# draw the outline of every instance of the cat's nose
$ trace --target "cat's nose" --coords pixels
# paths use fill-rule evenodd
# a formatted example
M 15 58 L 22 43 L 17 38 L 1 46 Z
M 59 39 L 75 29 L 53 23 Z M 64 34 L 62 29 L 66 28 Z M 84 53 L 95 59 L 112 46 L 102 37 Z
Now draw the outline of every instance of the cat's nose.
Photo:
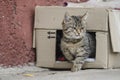
M 78 34 L 80 34 L 80 30 L 76 29 L 78 30 L 76 30 Z

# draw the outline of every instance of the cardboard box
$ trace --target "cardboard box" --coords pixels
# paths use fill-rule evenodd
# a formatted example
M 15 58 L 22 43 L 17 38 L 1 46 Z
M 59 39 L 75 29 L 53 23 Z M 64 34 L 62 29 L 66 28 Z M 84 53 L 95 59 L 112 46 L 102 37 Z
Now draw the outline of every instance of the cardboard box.
M 115 22 L 111 20 L 115 17 L 109 17 L 114 13 L 111 13 L 115 11 L 111 10 L 110 10 L 102 8 L 78 8 L 60 7 L 43 7 L 37 6 L 35 10 L 35 24 L 34 29 L 33 44 L 33 48 L 36 48 L 37 58 L 37 60 L 36 65 L 41 67 L 56 68 L 71 68 L 72 64 L 67 62 L 68 61 L 56 61 L 56 41 L 57 35 L 56 35 L 58 30 L 62 30 L 62 22 L 65 12 L 67 12 L 71 15 L 81 15 L 85 13 L 86 12 L 90 13 L 89 14 L 87 21 L 87 31 L 92 32 L 94 32 L 96 36 L 96 54 L 95 61 L 93 62 L 87 62 L 84 66 L 84 68 L 116 68 L 120 67 L 120 62 L 119 64 L 120 56 L 119 52 L 120 52 L 119 48 L 118 43 L 114 43 L 117 44 L 117 48 L 116 52 L 114 52 L 113 47 L 114 46 L 112 46 L 115 41 L 113 40 L 111 44 L 111 39 L 114 39 L 111 37 L 111 33 L 113 36 L 116 35 L 109 31 L 116 31 L 114 30 L 109 30 L 111 29 L 110 27 L 114 28 L 113 25 Z M 116 38 L 117 36 L 114 38 L 119 39 L 120 39 L 120 38 Z M 118 25 L 115 26 L 118 27 Z M 52 34 L 49 34 L 50 33 Z

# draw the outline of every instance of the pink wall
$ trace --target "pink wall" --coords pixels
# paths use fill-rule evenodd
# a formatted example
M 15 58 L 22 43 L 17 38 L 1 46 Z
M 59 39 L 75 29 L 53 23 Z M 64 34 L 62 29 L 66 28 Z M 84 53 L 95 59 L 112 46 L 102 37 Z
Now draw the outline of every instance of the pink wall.
M 8 66 L 12 66 L 21 65 L 25 63 L 32 62 L 36 61 L 35 60 L 35 52 L 32 48 L 32 30 L 34 26 L 34 10 L 36 5 L 45 6 L 52 6 L 56 5 L 58 6 L 62 6 L 65 1 L 68 1 L 77 2 L 77 0 L 0 0 L 0 65 Z M 84 1 L 86 0 L 81 0 Z

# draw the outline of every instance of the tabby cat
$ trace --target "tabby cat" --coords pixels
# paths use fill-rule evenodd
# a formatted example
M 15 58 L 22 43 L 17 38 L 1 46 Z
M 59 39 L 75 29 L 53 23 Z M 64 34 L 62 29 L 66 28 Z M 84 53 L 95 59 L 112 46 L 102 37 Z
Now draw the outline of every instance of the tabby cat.
M 71 69 L 72 72 L 73 70 L 73 72 L 81 70 L 84 63 L 85 63 L 85 59 L 89 57 L 90 55 L 95 53 L 95 39 L 90 34 L 86 32 L 86 21 L 88 14 L 88 13 L 83 14 L 85 15 L 79 16 L 71 16 L 66 12 L 64 16 L 64 19 L 62 23 L 63 31 L 63 36 L 61 40 L 61 49 L 63 54 L 68 61 L 73 63 L 73 65 Z

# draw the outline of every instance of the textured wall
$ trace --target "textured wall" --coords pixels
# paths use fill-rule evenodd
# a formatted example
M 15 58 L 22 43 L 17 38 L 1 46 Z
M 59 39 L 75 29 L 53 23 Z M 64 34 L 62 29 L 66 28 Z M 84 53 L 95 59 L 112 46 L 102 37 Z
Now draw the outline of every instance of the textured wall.
M 25 63 L 32 62 L 36 61 L 35 60 L 35 52 L 32 48 L 32 30 L 34 26 L 34 9 L 36 5 L 45 6 L 54 6 L 52 5 L 62 6 L 65 1 L 68 1 L 77 2 L 77 0 L 0 0 L 0 65 L 8 66 L 12 66 L 21 65 Z M 84 1 L 86 0 L 81 0 Z

